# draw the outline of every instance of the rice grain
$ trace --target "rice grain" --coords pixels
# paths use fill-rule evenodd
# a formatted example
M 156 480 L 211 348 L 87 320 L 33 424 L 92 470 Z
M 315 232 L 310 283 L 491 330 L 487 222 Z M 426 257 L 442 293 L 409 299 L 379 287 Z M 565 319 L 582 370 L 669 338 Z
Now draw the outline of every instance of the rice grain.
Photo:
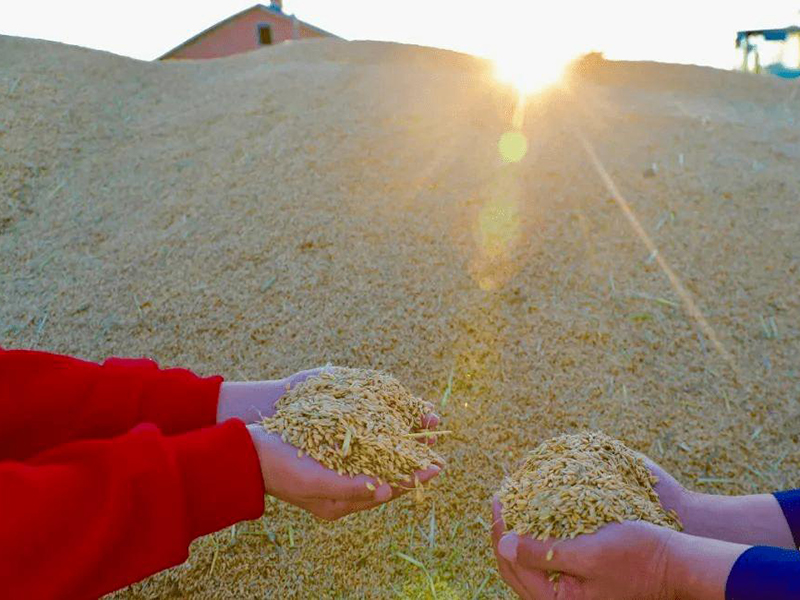
M 414 396 L 394 378 L 379 371 L 334 367 L 304 381 L 292 389 L 276 403 L 276 414 L 263 420 L 264 430 L 281 435 L 284 441 L 297 447 L 299 457 L 303 452 L 341 475 L 368 475 L 396 486 L 404 482 L 412 481 L 418 499 L 423 491 L 415 472 L 443 462 L 442 458 L 427 445 L 416 440 L 416 431 L 421 425 L 423 417 L 431 411 L 431 405 Z M 368 489 L 375 490 L 374 485 L 367 483 Z

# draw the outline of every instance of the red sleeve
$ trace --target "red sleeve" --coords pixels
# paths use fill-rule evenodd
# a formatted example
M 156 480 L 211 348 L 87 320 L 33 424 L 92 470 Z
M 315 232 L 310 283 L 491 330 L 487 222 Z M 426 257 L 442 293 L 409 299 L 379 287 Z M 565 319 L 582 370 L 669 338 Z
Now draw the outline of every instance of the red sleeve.
M 221 377 L 200 378 L 186 369 L 160 370 L 156 363 L 147 359 L 110 359 L 101 365 L 65 356 L 33 351 L 0 349 L 0 459 L 22 460 L 46 449 L 71 441 L 114 437 L 123 434 L 139 423 L 147 422 L 156 424 L 166 435 L 176 434 L 215 424 Z
M 186 560 L 192 539 L 246 519 L 256 519 L 264 513 L 264 489 L 257 455 L 244 422 L 234 419 L 220 425 L 168 438 L 152 425 L 143 425 L 122 436 L 108 440 L 74 442 L 43 453 L 25 462 L 0 462 L 0 592 L 4 598 L 95 598 Z

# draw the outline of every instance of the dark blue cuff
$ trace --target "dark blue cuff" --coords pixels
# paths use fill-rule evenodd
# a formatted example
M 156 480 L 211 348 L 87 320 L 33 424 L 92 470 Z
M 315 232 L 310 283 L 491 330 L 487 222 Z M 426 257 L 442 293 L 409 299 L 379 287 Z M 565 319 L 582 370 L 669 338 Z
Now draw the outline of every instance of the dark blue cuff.
M 790 600 L 800 598 L 800 552 L 792 550 L 763 546 L 755 546 L 742 553 L 734 564 L 727 580 L 725 594 L 726 600 Z
M 780 505 L 791 531 L 794 541 L 796 547 L 800 546 L 800 490 L 791 490 L 789 491 L 783 491 L 774 493 L 774 497 L 776 498 Z

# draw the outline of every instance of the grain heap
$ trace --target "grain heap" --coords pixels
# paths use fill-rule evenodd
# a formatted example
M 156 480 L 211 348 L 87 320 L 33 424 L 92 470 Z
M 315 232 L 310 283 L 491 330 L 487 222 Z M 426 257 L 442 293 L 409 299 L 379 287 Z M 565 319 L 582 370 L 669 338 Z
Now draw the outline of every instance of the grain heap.
M 415 472 L 443 462 L 442 458 L 427 445 L 419 443 L 420 434 L 415 432 L 420 427 L 423 418 L 432 408 L 430 404 L 414 396 L 394 378 L 379 371 L 336 367 L 308 379 L 289 391 L 276 404 L 277 413 L 262 422 L 267 432 L 280 433 L 283 440 L 295 446 L 325 466 L 340 473 L 353 476 L 363 474 L 375 477 L 379 483 L 387 482 L 397 485 L 408 482 Z
M 44 349 L 101 361 L 110 356 L 150 356 L 163 364 L 245 380 L 280 378 L 317 364 L 372 365 L 413 384 L 414 394 L 437 401 L 437 411 L 458 434 L 440 438 L 450 466 L 421 504 L 402 500 L 325 525 L 288 503 L 267 501 L 265 517 L 198 539 L 188 562 L 116 593 L 115 600 L 308 598 L 429 600 L 431 579 L 438 598 L 517 598 L 499 577 L 488 539 L 489 498 L 537 440 L 583 430 L 600 430 L 657 460 L 666 470 L 702 493 L 752 494 L 800 486 L 800 369 L 800 220 L 798 216 L 800 92 L 796 82 L 686 65 L 603 61 L 562 94 L 556 87 L 532 99 L 519 130 L 529 139 L 528 154 L 516 164 L 501 161 L 497 141 L 511 128 L 515 104 L 478 59 L 441 50 L 394 44 L 332 40 L 293 42 L 219 60 L 144 62 L 60 44 L 0 36 L 0 347 Z M 664 258 L 685 284 L 741 370 L 734 378 L 680 305 L 679 296 L 615 204 L 575 132 L 582 132 Z
M 663 508 L 653 487 L 658 480 L 649 470 L 642 459 L 622 443 L 599 432 L 586 432 L 579 434 L 558 436 L 542 443 L 528 455 L 520 469 L 504 481 L 499 494 L 503 509 L 502 516 L 507 528 L 519 534 L 529 534 L 539 539 L 552 538 L 573 538 L 577 535 L 594 532 L 605 524 L 630 520 L 643 520 L 680 531 L 681 525 L 676 514 Z

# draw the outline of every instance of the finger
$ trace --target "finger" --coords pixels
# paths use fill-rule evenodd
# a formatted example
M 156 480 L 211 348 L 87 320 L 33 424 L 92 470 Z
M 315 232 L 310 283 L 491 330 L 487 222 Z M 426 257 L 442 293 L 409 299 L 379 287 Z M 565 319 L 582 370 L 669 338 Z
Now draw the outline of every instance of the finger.
M 442 465 L 433 464 L 426 469 L 415 473 L 417 479 L 419 483 L 424 484 L 430 481 L 440 473 L 442 469 Z
M 413 478 L 392 486 L 393 490 L 399 490 L 399 493 L 403 493 L 415 489 L 419 485 L 423 485 L 438 475 L 441 471 L 441 466 L 433 464 L 427 468 L 427 469 L 415 472 Z
M 291 375 L 285 379 L 287 385 L 291 388 L 293 388 L 311 377 L 316 376 L 326 371 L 329 367 L 319 367 L 298 372 Z
M 556 588 L 554 582 L 550 581 L 548 572 L 524 569 L 518 565 L 510 564 L 510 569 L 516 579 L 524 590 L 527 598 L 538 600 L 553 600 L 557 597 Z
M 432 412 L 429 412 L 422 416 L 421 421 L 421 429 L 435 429 L 439 425 L 440 421 L 440 417 L 436 413 Z
M 532 586 L 537 592 L 536 598 L 550 598 L 553 594 L 553 586 L 548 577 L 547 571 L 564 571 L 563 565 L 558 566 L 554 563 L 556 548 L 562 541 L 551 540 L 548 544 L 544 542 L 539 542 L 528 536 L 517 536 L 514 532 L 505 532 L 505 526 L 502 516 L 502 505 L 496 495 L 493 499 L 493 509 L 492 538 L 498 558 L 506 561 L 517 579 L 526 586 Z M 530 551 L 537 550 L 538 546 L 529 544 L 529 541 L 544 546 L 542 559 L 543 567 L 537 567 L 530 564 Z M 552 555 L 547 552 L 551 547 L 554 551 Z M 524 554 L 526 561 L 521 560 Z
M 540 589 L 538 583 L 534 581 L 526 581 L 519 575 L 524 574 L 520 569 L 515 569 L 513 565 L 501 556 L 497 548 L 497 544 L 493 542 L 492 547 L 497 564 L 497 570 L 500 571 L 500 575 L 507 584 L 516 592 L 518 596 L 524 600 L 545 598 L 548 596 L 533 596 L 534 591 Z
M 545 571 L 558 571 L 575 575 L 575 566 L 578 562 L 574 553 L 575 540 L 558 540 L 550 539 L 541 541 L 528 536 L 517 536 L 516 542 L 512 540 L 506 540 L 507 547 L 516 544 L 516 563 L 524 568 Z
M 319 462 L 288 443 L 284 443 L 280 437 L 275 434 L 270 434 L 269 439 L 273 447 L 272 455 L 276 457 L 280 456 L 282 462 L 291 463 L 290 471 L 300 476 L 301 494 L 307 498 L 339 500 L 373 500 L 377 487 L 377 482 L 374 478 L 363 475 L 353 476 L 341 475 L 335 471 L 325 467 Z
M 505 532 L 505 524 L 502 517 L 502 505 L 498 497 L 494 495 L 492 503 L 492 523 L 491 532 L 493 543 L 496 546 Z
M 316 472 L 316 479 L 312 485 L 313 489 L 313 496 L 320 499 L 344 501 L 381 501 L 381 496 L 377 479 L 364 475 L 353 476 L 340 475 L 336 472 L 321 466 L 323 472 Z
M 415 429 L 416 433 L 424 432 L 424 430 L 435 430 L 440 421 L 440 417 L 433 412 L 429 412 L 422 416 L 420 422 L 420 427 Z M 417 438 L 417 441 L 428 445 L 434 445 L 437 441 L 437 435 L 432 435 L 430 436 L 421 436 Z
M 512 564 L 505 559 L 498 551 L 498 543 L 505 531 L 505 525 L 502 518 L 502 506 L 498 499 L 495 495 L 492 505 L 492 525 L 491 530 L 492 544 L 499 571 L 503 579 L 517 594 L 521 598 L 525 600 L 539 598 L 532 595 L 518 575 Z
M 522 582 L 518 578 L 507 561 L 498 555 L 495 547 L 495 556 L 497 560 L 498 570 L 502 578 L 514 591 L 518 596 L 524 600 L 529 598 L 528 594 Z
M 521 598 L 525 598 L 526 594 L 523 585 L 512 568 L 510 563 L 499 554 L 496 542 L 499 540 L 501 533 L 495 534 L 493 526 L 492 539 L 493 543 L 492 545 L 498 568 L 502 578 Z
M 354 501 L 330 500 L 328 505 L 328 509 L 339 518 L 357 512 L 374 509 L 385 503 L 382 501 L 377 501 L 373 500 L 367 501 Z
M 437 465 L 432 465 L 427 469 L 415 472 L 416 481 L 407 481 L 397 484 L 384 484 L 377 488 L 375 494 L 375 499 L 382 503 L 396 499 L 408 493 L 417 489 L 417 485 L 421 486 L 435 477 L 442 469 Z
M 401 496 L 414 488 L 410 486 L 397 487 L 393 487 L 385 483 L 376 488 L 371 499 L 367 500 L 349 499 L 329 499 L 326 507 L 330 509 L 336 516 L 335 518 L 363 510 L 369 510 Z M 423 471 L 418 472 L 418 480 L 420 484 L 428 481 L 439 472 L 439 467 L 433 466 Z M 365 476 L 360 476 L 352 479 L 358 479 Z M 368 481 L 372 478 L 365 478 Z
M 334 500 L 355 502 L 360 501 L 368 501 L 381 503 L 394 499 L 415 488 L 415 482 L 405 482 L 395 486 L 385 483 L 378 486 L 377 479 L 364 475 L 352 476 L 340 475 L 334 471 L 327 469 L 315 461 L 312 461 L 320 468 L 315 470 L 315 479 L 309 484 L 313 492 L 309 495 L 322 500 Z M 416 472 L 416 480 L 420 485 L 429 481 L 442 470 L 438 465 L 432 465 L 427 469 Z

